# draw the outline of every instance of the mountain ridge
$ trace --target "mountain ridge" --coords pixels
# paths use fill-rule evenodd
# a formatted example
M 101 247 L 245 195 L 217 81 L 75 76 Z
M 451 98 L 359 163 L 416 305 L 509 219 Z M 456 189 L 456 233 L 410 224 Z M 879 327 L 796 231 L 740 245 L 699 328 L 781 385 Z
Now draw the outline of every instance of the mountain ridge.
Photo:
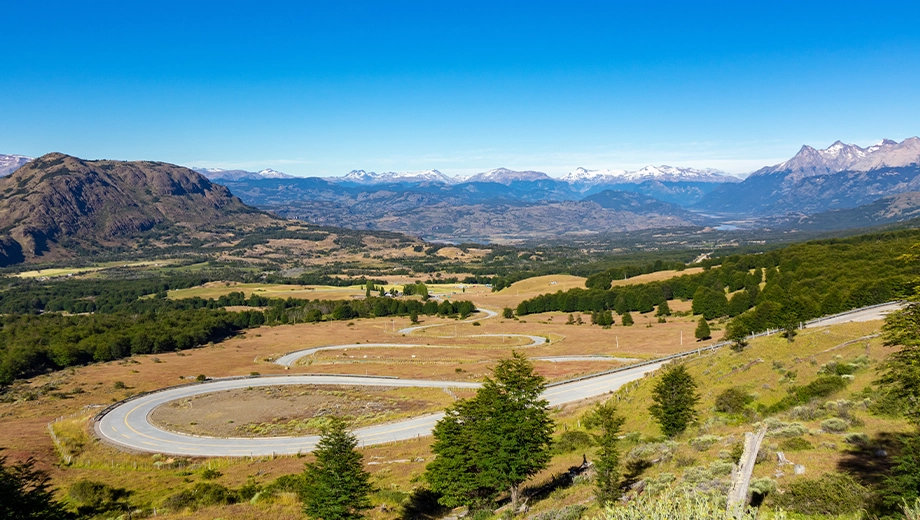
M 69 257 L 80 251 L 87 252 L 136 247 L 135 240 L 157 228 L 169 240 L 249 225 L 265 225 L 277 219 L 245 204 L 224 186 L 214 183 L 192 170 L 167 163 L 148 161 L 88 161 L 60 153 L 50 153 L 31 161 L 8 176 L 0 179 L 0 240 L 5 258 L 23 261 Z

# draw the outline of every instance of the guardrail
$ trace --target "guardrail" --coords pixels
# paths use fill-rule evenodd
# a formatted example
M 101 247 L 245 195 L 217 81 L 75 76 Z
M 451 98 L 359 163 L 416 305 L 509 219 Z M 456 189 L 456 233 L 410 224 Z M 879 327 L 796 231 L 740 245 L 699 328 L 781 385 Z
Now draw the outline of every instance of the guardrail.
M 712 345 L 640 362 L 597 373 L 587 375 L 547 384 L 547 388 L 558 386 L 569 383 L 578 382 L 654 364 L 662 363 L 694 355 L 700 355 L 704 352 L 710 352 L 732 344 L 732 341 L 722 341 Z M 869 310 L 894 304 L 902 304 L 907 302 L 901 301 L 894 301 L 864 307 L 814 319 L 800 324 L 800 328 L 809 325 Z M 768 330 L 746 336 L 745 341 L 778 333 L 784 329 L 768 329 Z

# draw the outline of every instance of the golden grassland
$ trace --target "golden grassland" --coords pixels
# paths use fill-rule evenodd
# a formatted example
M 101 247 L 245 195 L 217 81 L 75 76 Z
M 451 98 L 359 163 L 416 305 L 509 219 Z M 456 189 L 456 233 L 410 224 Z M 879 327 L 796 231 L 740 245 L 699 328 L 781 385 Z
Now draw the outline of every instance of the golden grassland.
M 722 323 L 713 323 L 714 340 L 698 343 L 692 338 L 697 322 L 692 316 L 669 317 L 663 324 L 651 315 L 634 314 L 635 326 L 605 329 L 589 325 L 590 315 L 580 315 L 585 325 L 567 325 L 568 313 L 546 313 L 514 319 L 472 317 L 477 323 L 423 316 L 423 325 L 444 324 L 407 336 L 397 331 L 411 325 L 407 318 L 368 319 L 259 328 L 221 343 L 189 351 L 140 356 L 43 375 L 15 385 L 9 394 L 20 397 L 17 401 L 0 403 L 0 443 L 14 460 L 33 454 L 61 490 L 84 477 L 133 491 L 133 502 L 154 504 L 200 480 L 198 469 L 163 469 L 153 455 L 124 453 L 98 441 L 88 432 L 88 419 L 101 407 L 131 395 L 185 382 L 200 374 L 215 377 L 250 374 L 345 373 L 478 382 L 515 347 L 531 357 L 594 354 L 638 358 L 652 358 L 709 344 L 721 336 Z M 879 321 L 803 330 L 792 343 L 777 337 L 757 339 L 741 354 L 726 349 L 686 361 L 691 373 L 700 381 L 702 417 L 711 417 L 715 396 L 730 386 L 743 386 L 766 405 L 781 399 L 791 382 L 780 371 L 796 370 L 796 385 L 814 380 L 821 365 L 840 357 L 847 360 L 866 354 L 875 364 L 888 352 L 877 339 L 853 340 L 877 333 Z M 391 512 L 374 509 L 371 518 L 394 518 L 396 491 L 407 492 L 419 485 L 418 479 L 430 457 L 430 437 L 387 445 L 367 447 L 361 451 L 377 486 L 384 491 L 374 496 L 376 505 L 389 504 Z M 648 469 L 646 477 L 670 473 L 680 476 L 690 462 L 704 465 L 735 444 L 754 425 L 722 418 L 704 421 L 678 440 L 675 456 Z M 195 467 L 213 467 L 224 473 L 217 483 L 236 488 L 252 478 L 263 484 L 285 474 L 300 472 L 308 457 L 191 460 Z M 522 281 L 496 294 L 481 286 L 459 288 L 460 294 L 482 306 L 497 310 L 553 288 L 583 286 L 583 278 L 551 276 Z M 653 376 L 623 388 L 614 396 L 627 420 L 625 432 L 638 432 L 641 441 L 626 440 L 626 452 L 635 444 L 659 438 L 657 426 L 647 413 Z M 811 421 L 806 437 L 816 448 L 786 455 L 807 467 L 807 477 L 834 470 L 848 456 L 841 435 L 819 432 L 820 425 Z M 189 518 L 300 518 L 298 501 L 283 495 L 271 503 L 214 507 L 180 515 Z M 222 283 L 170 293 L 170 297 L 211 297 L 241 290 L 280 297 L 303 287 Z M 413 348 L 371 347 L 321 352 L 288 370 L 269 361 L 286 352 L 320 346 L 355 343 L 417 343 Z M 618 366 L 617 361 L 556 363 L 537 361 L 536 370 L 553 382 Z M 554 491 L 548 500 L 532 503 L 533 512 L 575 503 L 592 504 L 592 488 L 586 483 Z M 558 432 L 581 428 L 580 417 L 597 399 L 562 406 L 554 412 Z M 880 418 L 856 411 L 868 436 L 905 430 L 903 421 Z M 582 462 L 582 452 L 557 455 L 549 467 L 531 481 L 536 485 Z M 842 399 L 868 385 L 875 378 L 874 365 L 857 373 L 847 389 L 827 399 Z M 525 333 L 549 338 L 548 344 L 524 348 L 524 339 L 476 338 L 472 334 Z M 707 434 L 720 439 L 703 451 L 691 447 L 688 441 Z M 53 425 L 64 451 L 57 454 L 45 425 L 59 417 L 67 417 Z M 756 476 L 774 475 L 777 466 L 773 462 L 757 465 Z M 672 311 L 687 312 L 691 303 L 670 301 Z M 441 284 L 433 290 L 458 291 L 457 284 Z M 768 449 L 776 450 L 778 439 L 767 438 Z M 363 288 L 335 288 L 363 295 Z M 65 454 L 71 465 L 60 464 Z M 779 478 L 780 486 L 793 476 Z

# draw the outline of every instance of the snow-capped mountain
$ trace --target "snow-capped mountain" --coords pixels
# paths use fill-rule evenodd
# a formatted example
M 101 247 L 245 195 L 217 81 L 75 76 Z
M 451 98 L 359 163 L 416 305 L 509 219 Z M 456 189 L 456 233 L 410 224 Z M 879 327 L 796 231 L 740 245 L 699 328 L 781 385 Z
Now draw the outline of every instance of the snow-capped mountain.
M 286 179 L 293 178 L 293 176 L 268 168 L 257 172 L 253 172 L 242 170 L 228 170 L 217 168 L 191 168 L 195 171 L 203 175 L 210 180 L 226 180 L 230 181 L 251 180 L 278 179 Z
M 505 168 L 499 168 L 476 174 L 466 179 L 465 182 L 488 182 L 509 185 L 513 182 L 518 181 L 530 181 L 553 180 L 546 173 L 534 171 L 516 171 Z
M 658 166 L 650 165 L 636 171 L 616 170 L 589 170 L 580 167 L 562 177 L 561 180 L 573 184 L 592 185 L 607 184 L 640 183 L 650 180 L 672 182 L 708 182 L 713 183 L 740 182 L 740 179 L 715 169 L 700 169 L 677 167 L 665 165 Z
M 342 177 L 329 179 L 336 182 L 360 184 L 378 184 L 401 183 L 429 183 L 452 184 L 456 182 L 453 178 L 447 176 L 435 169 L 410 172 L 368 172 L 364 170 L 354 170 Z
M 7 176 L 9 175 L 24 165 L 32 160 L 32 158 L 20 155 L 8 155 L 0 154 L 0 177 Z
M 795 181 L 808 177 L 831 174 L 845 171 L 864 172 L 886 167 L 902 167 L 920 163 L 920 139 L 914 136 L 899 143 L 886 138 L 874 145 L 865 148 L 837 141 L 825 149 L 816 149 L 805 144 L 796 155 L 787 161 L 773 166 L 763 168 L 751 174 L 751 176 L 758 176 L 782 173 L 787 179 Z
M 920 138 L 912 137 L 900 142 L 886 139 L 866 148 L 837 141 L 825 149 L 816 149 L 805 144 L 791 159 L 776 165 L 763 168 L 753 173 L 739 185 L 720 188 L 709 193 L 699 204 L 700 209 L 719 213 L 775 215 L 786 213 L 813 213 L 832 209 L 853 208 L 881 198 L 911 191 L 920 191 Z

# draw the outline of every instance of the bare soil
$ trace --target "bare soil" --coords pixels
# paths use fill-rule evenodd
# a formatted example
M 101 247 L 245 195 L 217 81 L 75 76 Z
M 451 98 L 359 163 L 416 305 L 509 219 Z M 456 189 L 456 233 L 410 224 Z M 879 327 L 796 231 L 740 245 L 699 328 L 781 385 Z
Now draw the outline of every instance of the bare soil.
M 316 434 L 332 415 L 345 419 L 350 427 L 366 426 L 443 409 L 453 398 L 439 389 L 396 388 L 388 387 L 354 387 L 323 385 L 292 385 L 290 386 L 254 387 L 205 394 L 164 404 L 153 411 L 150 417 L 153 423 L 165 429 L 189 434 L 225 437 L 261 437 Z

